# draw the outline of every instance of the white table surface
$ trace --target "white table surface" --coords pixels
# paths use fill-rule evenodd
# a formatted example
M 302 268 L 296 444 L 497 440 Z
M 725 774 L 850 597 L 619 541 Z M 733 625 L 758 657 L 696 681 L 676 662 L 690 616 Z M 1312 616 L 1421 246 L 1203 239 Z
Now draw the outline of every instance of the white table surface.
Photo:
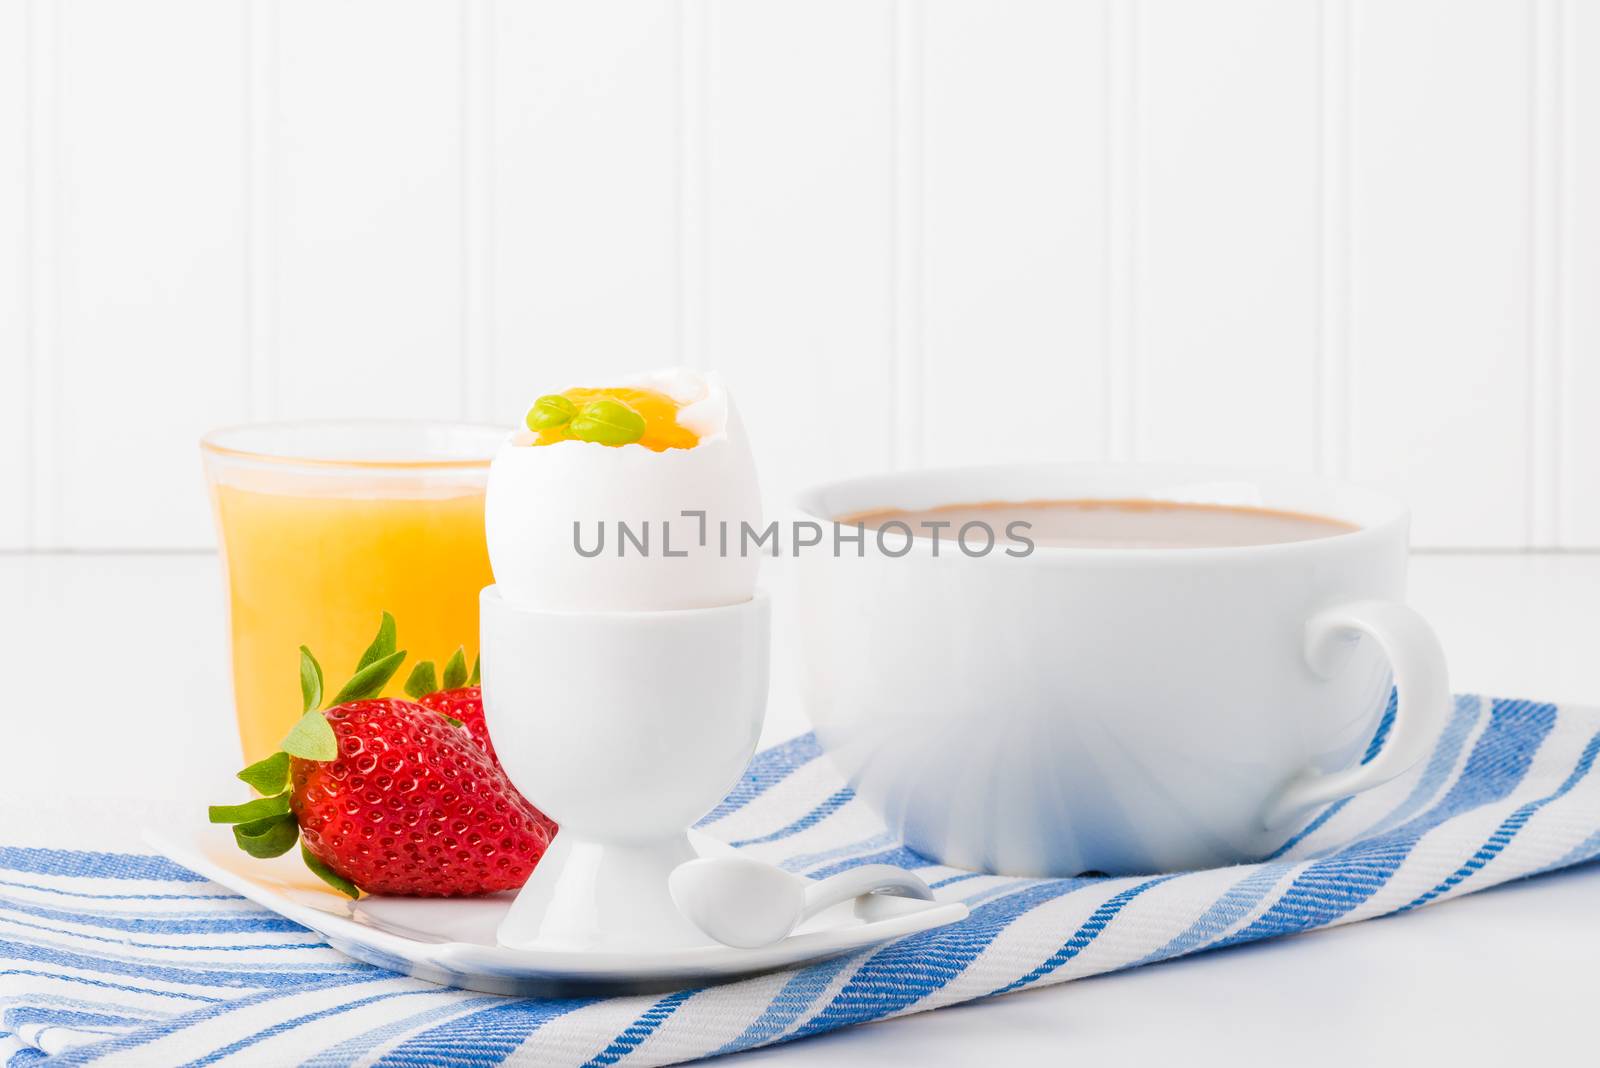
M 730 1059 L 835 1065 L 1019 1061 L 1105 1056 L 1118 1062 L 1373 1064 L 1589 1062 L 1600 966 L 1600 864 L 1460 898 L 1400 917 L 1282 939 L 881 1023 Z M 109 821 L 143 803 L 190 801 L 227 780 L 238 760 L 228 688 L 218 564 L 212 555 L 0 555 L 0 649 L 5 650 L 6 739 L 0 743 L 0 838 L 12 831 L 6 815 L 56 799 L 105 801 Z M 1440 554 L 1414 558 L 1410 600 L 1435 623 L 1449 656 L 1454 689 L 1600 705 L 1600 555 Z M 779 625 L 767 743 L 806 729 L 789 687 L 785 630 Z M 781 570 L 768 580 L 781 600 L 785 580 Z

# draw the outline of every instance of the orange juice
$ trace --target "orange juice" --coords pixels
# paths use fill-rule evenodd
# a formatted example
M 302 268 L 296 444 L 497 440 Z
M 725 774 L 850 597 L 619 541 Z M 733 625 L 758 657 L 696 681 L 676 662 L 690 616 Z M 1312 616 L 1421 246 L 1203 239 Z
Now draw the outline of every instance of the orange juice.
M 442 461 L 431 471 L 427 459 L 306 461 L 299 455 L 267 463 L 207 452 L 231 614 L 231 649 L 236 712 L 245 761 L 252 762 L 273 752 L 301 713 L 298 667 L 298 646 L 306 645 L 322 664 L 329 697 L 349 678 L 386 609 L 396 618 L 399 646 L 410 654 L 385 694 L 398 694 L 412 664 L 429 658 L 441 667 L 457 646 L 464 646 L 469 665 L 478 652 L 478 592 L 492 581 L 483 528 L 485 461 Z

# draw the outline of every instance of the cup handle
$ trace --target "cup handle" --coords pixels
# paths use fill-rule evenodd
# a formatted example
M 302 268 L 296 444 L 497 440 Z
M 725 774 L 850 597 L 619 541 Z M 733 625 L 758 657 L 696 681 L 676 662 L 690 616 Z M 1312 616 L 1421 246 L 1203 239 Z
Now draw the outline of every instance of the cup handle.
M 1396 717 L 1385 745 L 1370 762 L 1333 772 L 1308 769 L 1289 782 L 1269 803 L 1263 814 L 1264 827 L 1277 827 L 1307 809 L 1362 792 L 1392 780 L 1416 764 L 1428 752 L 1448 716 L 1451 700 L 1443 649 L 1430 625 L 1410 607 L 1394 601 L 1371 600 L 1348 603 L 1323 611 L 1307 622 L 1304 650 L 1308 666 L 1321 677 L 1331 677 L 1344 662 L 1342 654 L 1351 638 L 1364 634 L 1379 642 L 1391 663 L 1398 700 Z

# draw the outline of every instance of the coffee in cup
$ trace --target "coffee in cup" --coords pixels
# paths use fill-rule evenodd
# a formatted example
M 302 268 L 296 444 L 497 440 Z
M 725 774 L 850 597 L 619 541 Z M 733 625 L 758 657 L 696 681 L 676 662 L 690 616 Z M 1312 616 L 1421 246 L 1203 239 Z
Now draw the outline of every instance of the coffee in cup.
M 1119 874 L 1180 870 L 1260 859 L 1284 843 L 1317 807 L 1390 781 L 1419 761 L 1441 729 L 1450 701 L 1443 653 L 1429 626 L 1403 602 L 1408 520 L 1404 506 L 1370 490 L 1308 476 L 1185 467 L 1091 464 L 992 467 L 888 474 L 819 486 L 798 501 L 808 519 L 877 527 L 838 551 L 803 553 L 796 562 L 802 697 L 823 747 L 906 845 L 941 863 L 1014 875 L 1067 876 L 1090 870 Z M 1399 694 L 1395 720 L 1379 753 L 1362 761 L 1393 692 Z M 987 522 L 999 547 L 979 553 L 982 532 L 967 525 Z M 904 534 L 890 524 L 949 523 Z

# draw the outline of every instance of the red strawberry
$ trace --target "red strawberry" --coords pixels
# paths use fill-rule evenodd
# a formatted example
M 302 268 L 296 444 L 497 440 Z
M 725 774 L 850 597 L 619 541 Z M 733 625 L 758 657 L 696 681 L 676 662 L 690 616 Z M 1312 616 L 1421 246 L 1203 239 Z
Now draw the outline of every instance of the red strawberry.
M 379 699 L 342 703 L 324 714 L 338 742 L 338 757 L 326 762 L 295 757 L 291 762 L 291 812 L 297 817 L 304 846 L 338 874 L 368 892 L 428 896 L 457 896 L 517 889 L 524 885 L 550 841 L 539 813 L 524 801 L 479 747 L 433 712 L 407 701 Z
M 465 662 L 464 649 L 458 648 L 444 666 L 442 689 L 431 661 L 420 662 L 413 669 L 405 685 L 405 692 L 420 704 L 440 714 L 468 735 L 471 740 L 483 749 L 497 768 L 501 767 L 486 725 L 480 684 L 480 664 L 475 661 L 469 676 Z M 554 821 L 540 813 L 541 824 L 552 838 L 558 829 Z
M 284 741 L 284 749 L 242 771 L 239 777 L 267 796 L 243 805 L 212 807 L 212 821 L 233 823 L 239 845 L 254 856 L 280 856 L 299 839 L 306 864 L 332 886 L 353 897 L 359 892 L 437 896 L 473 895 L 520 888 L 526 882 L 550 841 L 552 825 L 519 795 L 485 751 L 436 712 L 406 700 L 375 698 L 406 656 L 394 650 L 394 621 L 386 613 L 377 638 L 364 654 L 355 674 L 326 711 L 321 711 L 322 671 L 307 649 L 301 648 L 301 682 L 307 712 Z
M 465 664 L 464 649 L 458 648 L 445 665 L 442 686 L 436 675 L 433 661 L 422 661 L 414 667 L 405 685 L 405 692 L 414 700 L 454 721 L 465 730 L 473 740 L 485 750 L 498 768 L 499 762 L 486 726 L 480 686 L 480 665 L 476 660 L 469 676 Z
M 475 685 L 428 693 L 416 698 L 418 703 L 458 723 L 468 735 L 489 757 L 497 767 L 501 766 L 486 726 L 480 686 Z

